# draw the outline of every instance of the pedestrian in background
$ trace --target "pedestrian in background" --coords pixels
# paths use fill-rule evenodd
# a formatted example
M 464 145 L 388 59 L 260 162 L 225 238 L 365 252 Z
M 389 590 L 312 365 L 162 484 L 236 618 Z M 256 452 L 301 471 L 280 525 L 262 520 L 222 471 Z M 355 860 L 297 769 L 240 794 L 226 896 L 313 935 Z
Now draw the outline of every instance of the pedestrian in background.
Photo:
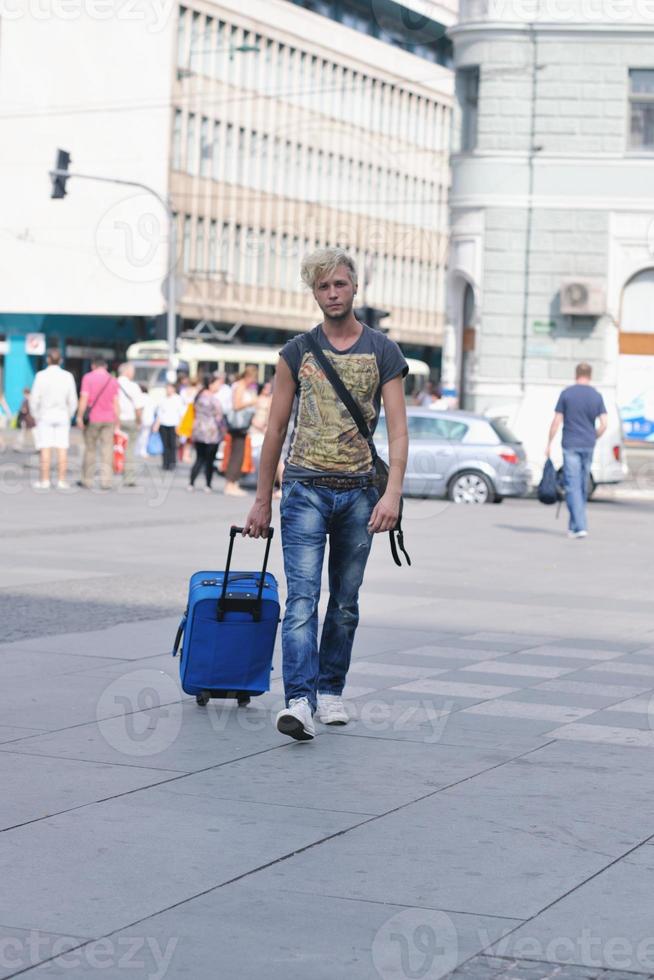
M 231 450 L 225 474 L 226 483 L 224 489 L 224 494 L 236 496 L 244 496 L 245 492 L 237 485 L 240 479 L 245 449 L 245 442 L 251 422 L 255 414 L 258 395 L 257 386 L 258 370 L 255 365 L 248 365 L 231 388 L 232 408 L 227 418 L 229 432 L 231 439 Z
M 67 477 L 68 451 L 70 440 L 71 421 L 77 409 L 78 403 L 76 387 L 73 375 L 61 367 L 60 350 L 54 349 L 47 353 L 47 367 L 36 374 L 29 398 L 29 410 L 35 421 L 35 444 L 40 456 L 40 470 L 39 479 L 34 485 L 35 489 L 46 490 L 50 488 L 50 474 L 53 449 L 57 455 L 57 489 L 68 489 Z
M 192 441 L 195 449 L 196 457 L 190 473 L 189 491 L 193 491 L 195 482 L 200 472 L 204 471 L 207 493 L 211 492 L 215 458 L 226 427 L 218 394 L 223 381 L 210 375 L 206 375 L 203 380 L 203 385 L 194 402 L 194 418 L 192 434 Z
M 164 471 L 173 471 L 176 467 L 177 433 L 176 431 L 184 415 L 186 408 L 178 392 L 175 384 L 167 382 L 165 395 L 158 407 L 153 431 L 159 431 L 163 444 L 163 461 L 162 466 Z
M 35 426 L 35 420 L 30 409 L 29 399 L 30 397 L 30 388 L 23 388 L 23 400 L 19 409 L 17 419 L 17 426 L 19 430 L 19 447 L 24 450 L 28 441 L 28 434 Z
M 181 374 L 178 379 L 179 393 L 186 409 L 188 409 L 189 405 L 193 405 L 197 396 L 202 389 L 202 386 L 197 378 L 190 379 L 187 374 Z M 184 434 L 178 433 L 178 462 L 191 463 L 192 455 L 191 451 L 192 445 L 192 440 L 190 436 Z
M 140 425 L 136 449 L 137 456 L 141 458 L 148 458 L 147 447 L 148 440 L 155 420 L 155 404 L 153 399 L 149 392 L 148 386 L 144 384 L 139 385 L 142 395 L 142 404 Z
M 11 422 L 12 414 L 9 406 L 2 391 L 0 391 L 0 448 L 4 448 L 4 441 L 1 436 L 1 433 L 5 431 L 9 426 Z
M 579 363 L 576 368 L 576 383 L 567 388 L 560 394 L 550 428 L 545 456 L 550 457 L 553 440 L 563 424 L 562 442 L 564 481 L 566 501 L 569 512 L 569 537 L 584 538 L 588 535 L 586 506 L 590 471 L 595 444 L 607 428 L 607 412 L 602 396 L 591 384 L 592 370 L 588 363 Z M 600 424 L 596 427 L 597 418 Z
M 84 434 L 85 449 L 82 468 L 82 477 L 78 484 L 88 489 L 92 488 L 99 453 L 100 487 L 104 490 L 111 490 L 113 446 L 113 433 L 116 425 L 119 421 L 119 388 L 117 380 L 108 372 L 106 359 L 97 356 L 92 362 L 92 370 L 83 376 L 77 415 L 77 424 Z
M 140 429 L 144 399 L 140 386 L 134 381 L 135 369 L 132 363 L 127 362 L 120 365 L 118 372 L 120 429 L 125 433 L 128 439 L 124 455 L 123 486 L 132 487 L 136 485 L 136 443 Z

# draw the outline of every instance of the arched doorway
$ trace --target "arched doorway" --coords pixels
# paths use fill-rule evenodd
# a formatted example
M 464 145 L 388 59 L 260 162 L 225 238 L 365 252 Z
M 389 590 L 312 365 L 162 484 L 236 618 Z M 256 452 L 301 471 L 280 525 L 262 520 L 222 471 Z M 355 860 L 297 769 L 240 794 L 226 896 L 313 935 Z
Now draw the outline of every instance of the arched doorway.
M 619 348 L 618 401 L 627 439 L 654 442 L 654 268 L 647 268 L 634 275 L 625 285 L 622 296 L 620 321 Z

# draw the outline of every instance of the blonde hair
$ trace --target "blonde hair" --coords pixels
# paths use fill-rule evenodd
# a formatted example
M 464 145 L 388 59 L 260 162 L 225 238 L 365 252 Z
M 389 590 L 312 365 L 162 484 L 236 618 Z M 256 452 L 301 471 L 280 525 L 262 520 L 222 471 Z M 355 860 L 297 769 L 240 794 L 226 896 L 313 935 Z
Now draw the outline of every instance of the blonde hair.
M 305 256 L 301 266 L 301 278 L 303 282 L 309 289 L 313 290 L 318 280 L 332 274 L 338 266 L 342 265 L 346 267 L 352 284 L 356 289 L 358 282 L 358 277 L 356 265 L 352 257 L 343 249 L 339 247 L 320 248 Z

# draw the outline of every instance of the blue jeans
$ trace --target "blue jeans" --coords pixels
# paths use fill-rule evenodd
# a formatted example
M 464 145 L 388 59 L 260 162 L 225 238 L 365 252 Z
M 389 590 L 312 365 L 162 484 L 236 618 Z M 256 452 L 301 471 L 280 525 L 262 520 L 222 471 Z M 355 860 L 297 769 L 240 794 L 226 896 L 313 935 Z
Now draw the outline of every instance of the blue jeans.
M 373 487 L 341 491 L 289 481 L 282 485 L 281 528 L 285 574 L 287 582 L 287 599 L 282 628 L 283 675 L 287 706 L 290 699 L 306 697 L 315 712 L 317 692 L 338 695 L 342 694 L 349 665 L 354 636 L 359 617 L 358 596 L 372 542 L 367 526 L 373 509 L 379 498 L 378 491 Z M 318 610 L 324 554 L 328 534 L 330 540 L 328 565 L 330 598 L 320 640 L 318 645 Z
M 589 477 L 593 453 L 593 449 L 563 449 L 563 456 L 564 460 L 563 467 L 566 502 L 569 512 L 569 530 L 574 532 L 587 530 L 586 505 Z

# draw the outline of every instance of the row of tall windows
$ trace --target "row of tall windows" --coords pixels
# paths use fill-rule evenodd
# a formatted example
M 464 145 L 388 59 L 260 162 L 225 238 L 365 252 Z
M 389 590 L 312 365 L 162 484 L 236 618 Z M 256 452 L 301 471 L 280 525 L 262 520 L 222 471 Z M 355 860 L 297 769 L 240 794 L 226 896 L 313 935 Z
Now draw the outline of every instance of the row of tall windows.
M 307 144 L 176 109 L 173 133 L 173 169 L 194 175 L 302 200 L 319 202 L 342 210 L 421 226 L 437 224 L 442 189 L 437 183 L 407 174 L 388 165 L 368 163 L 334 152 L 326 151 Z
M 226 282 L 278 289 L 288 292 L 302 292 L 304 288 L 300 279 L 300 262 L 304 254 L 326 243 L 288 233 L 185 214 L 178 218 L 182 225 L 182 263 L 185 274 L 224 276 Z M 387 305 L 422 310 L 437 309 L 438 270 L 434 264 L 423 260 L 384 253 L 369 253 L 349 247 L 362 273 L 365 266 L 372 270 L 372 280 L 367 297 L 369 301 Z
M 450 111 L 436 101 L 342 64 L 337 63 L 186 7 L 180 7 L 178 13 L 177 64 L 178 78 L 202 76 L 257 93 L 271 95 L 313 111 L 429 149 L 446 151 Z M 429 81 L 429 70 L 426 65 L 425 79 Z

